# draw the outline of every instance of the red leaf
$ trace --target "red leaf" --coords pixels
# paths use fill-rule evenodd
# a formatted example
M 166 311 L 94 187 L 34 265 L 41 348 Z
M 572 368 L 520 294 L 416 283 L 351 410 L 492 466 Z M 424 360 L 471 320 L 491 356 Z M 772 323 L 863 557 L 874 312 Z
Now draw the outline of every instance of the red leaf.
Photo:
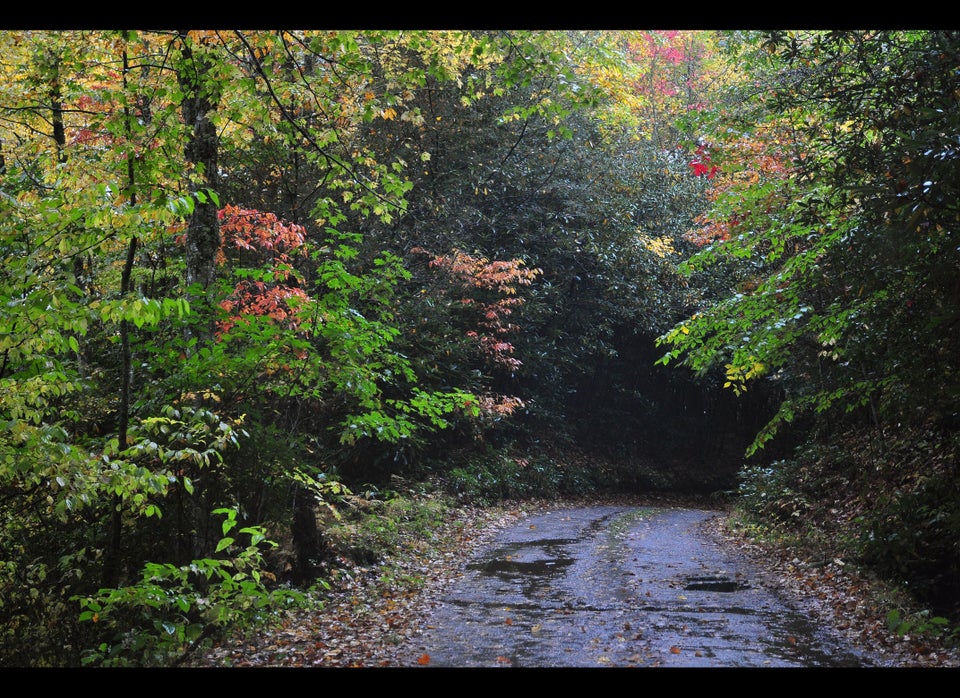
M 417 663 L 421 665 L 425 665 L 429 664 L 431 659 L 429 654 L 425 653 L 418 658 Z
M 693 170 L 694 175 L 699 176 L 706 174 L 709 170 L 708 166 L 702 163 L 698 162 L 691 162 L 690 165 Z

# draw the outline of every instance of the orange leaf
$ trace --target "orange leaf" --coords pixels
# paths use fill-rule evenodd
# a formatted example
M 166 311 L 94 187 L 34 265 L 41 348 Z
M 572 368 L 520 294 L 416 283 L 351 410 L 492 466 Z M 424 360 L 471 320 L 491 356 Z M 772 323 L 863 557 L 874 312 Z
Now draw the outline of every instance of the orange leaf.
M 508 617 L 508 618 L 505 619 L 505 624 L 508 625 L 512 625 L 513 623 L 512 619 Z
M 681 651 L 679 647 L 675 646 L 673 646 L 669 649 L 672 654 L 680 654 Z
M 430 654 L 425 653 L 418 658 L 417 663 L 421 665 L 426 665 L 430 663 Z

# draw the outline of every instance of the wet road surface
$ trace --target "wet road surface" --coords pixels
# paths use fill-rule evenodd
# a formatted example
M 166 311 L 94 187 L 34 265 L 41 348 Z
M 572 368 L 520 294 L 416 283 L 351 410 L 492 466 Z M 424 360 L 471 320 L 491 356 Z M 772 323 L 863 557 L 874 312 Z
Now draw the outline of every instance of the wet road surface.
M 407 656 L 420 657 L 421 667 L 865 667 L 874 664 L 831 628 L 823 628 L 795 602 L 762 583 L 760 571 L 734 549 L 701 530 L 701 524 L 717 512 L 695 509 L 600 506 L 553 511 L 528 518 L 518 525 L 503 531 L 467 565 L 463 575 L 443 594 Z

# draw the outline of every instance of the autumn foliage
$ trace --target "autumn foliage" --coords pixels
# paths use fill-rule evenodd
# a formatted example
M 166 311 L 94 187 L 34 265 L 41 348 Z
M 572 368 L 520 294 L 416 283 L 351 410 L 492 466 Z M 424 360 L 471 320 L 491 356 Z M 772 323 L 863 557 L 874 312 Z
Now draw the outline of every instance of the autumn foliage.
M 265 271 L 250 278 L 243 278 L 236 283 L 230 296 L 219 304 L 229 317 L 218 322 L 218 334 L 226 333 L 246 315 L 268 317 L 287 329 L 296 329 L 298 322 L 295 316 L 297 302 L 307 299 L 307 294 L 301 286 L 303 279 L 293 266 L 294 258 L 306 256 L 306 231 L 304 227 L 281 220 L 273 213 L 250 210 L 228 205 L 218 212 L 222 242 L 218 258 L 222 264 L 232 263 L 249 267 L 257 267 Z
M 540 270 L 525 268 L 522 260 L 494 261 L 469 255 L 461 251 L 456 251 L 451 254 L 433 256 L 429 266 L 441 269 L 457 282 L 464 295 L 458 300 L 462 305 L 474 308 L 479 330 L 467 330 L 467 336 L 475 339 L 482 354 L 493 364 L 513 371 L 519 368 L 523 362 L 513 356 L 514 346 L 506 338 L 519 329 L 511 320 L 513 310 L 524 302 L 522 297 L 517 295 L 517 286 L 530 285 Z M 491 300 L 479 298 L 481 291 L 494 292 L 497 296 Z M 478 293 L 474 298 L 471 292 Z
M 713 242 L 727 240 L 736 235 L 745 222 L 755 216 L 759 218 L 769 215 L 784 205 L 784 187 L 775 185 L 788 183 L 795 170 L 789 154 L 791 145 L 785 133 L 771 127 L 723 141 L 711 148 L 702 144 L 698 146 L 690 165 L 693 174 L 712 180 L 705 197 L 716 207 L 697 217 L 694 225 L 687 234 L 687 238 L 701 246 Z M 749 206 L 736 206 L 748 191 L 752 192 Z M 712 159 L 712 152 L 719 152 L 722 166 Z M 721 205 L 726 201 L 733 202 L 733 208 Z
M 443 273 L 450 285 L 441 293 L 468 312 L 472 326 L 464 330 L 464 335 L 473 341 L 476 350 L 488 368 L 514 374 L 522 365 L 522 361 L 514 355 L 515 348 L 510 338 L 520 331 L 520 327 L 513 319 L 513 314 L 525 301 L 519 293 L 519 287 L 530 285 L 542 271 L 528 268 L 522 260 L 490 260 L 486 257 L 471 255 L 459 250 L 446 254 L 435 255 L 422 248 L 415 248 L 413 253 L 429 256 L 429 267 Z M 480 398 L 480 410 L 486 414 L 508 414 L 524 403 L 516 396 L 487 395 Z

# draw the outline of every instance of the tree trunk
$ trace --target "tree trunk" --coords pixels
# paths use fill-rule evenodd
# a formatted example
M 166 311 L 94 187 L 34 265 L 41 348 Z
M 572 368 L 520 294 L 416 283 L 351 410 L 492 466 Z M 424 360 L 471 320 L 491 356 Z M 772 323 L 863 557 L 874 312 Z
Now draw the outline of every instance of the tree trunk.
M 214 79 L 207 76 L 210 66 L 209 60 L 194 53 L 188 31 L 180 33 L 182 44 L 178 79 L 184 94 L 181 109 L 184 122 L 190 131 L 185 149 L 186 159 L 196 175 L 190 178 L 189 189 L 194 200 L 194 209 L 188 220 L 185 258 L 188 299 L 201 301 L 198 311 L 209 316 L 193 332 L 206 339 L 211 333 L 210 312 L 203 307 L 215 278 L 216 257 L 220 244 L 218 209 L 215 199 L 211 197 L 218 189 L 218 141 L 215 126 L 209 115 L 216 109 L 218 92 Z
M 294 501 L 293 505 L 294 515 L 291 531 L 295 553 L 294 569 L 292 573 L 294 584 L 308 584 L 316 578 L 316 569 L 325 549 L 323 538 L 317 525 L 316 514 L 313 504 L 313 499 L 308 491 L 296 485 L 293 493 Z
M 118 420 L 118 448 L 121 453 L 128 448 L 128 436 L 130 416 L 131 392 L 132 357 L 129 320 L 122 319 L 120 323 L 121 355 L 121 373 L 120 402 Z M 119 584 L 121 571 L 120 566 L 122 547 L 122 501 L 119 495 L 114 495 L 110 521 L 109 541 L 105 556 L 103 572 L 103 586 L 110 588 Z M 131 281 L 138 245 L 138 236 L 133 236 L 129 243 L 125 263 L 121 274 L 120 293 L 121 298 L 125 298 L 131 289 Z M 136 206 L 136 170 L 132 156 L 127 157 L 127 181 L 130 194 L 129 205 Z M 124 69 L 124 88 L 129 60 L 125 51 L 123 55 Z M 125 107 L 125 122 L 129 137 L 130 121 L 131 115 Z

